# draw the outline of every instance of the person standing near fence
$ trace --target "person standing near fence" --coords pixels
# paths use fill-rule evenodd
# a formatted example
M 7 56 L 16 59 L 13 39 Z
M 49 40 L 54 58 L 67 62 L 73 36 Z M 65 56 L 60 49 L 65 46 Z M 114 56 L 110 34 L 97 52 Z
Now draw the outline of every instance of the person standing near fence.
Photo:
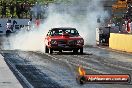
M 21 7 L 19 3 L 17 1 L 16 3 L 16 14 L 19 19 L 20 17 L 21 11 Z
M 40 19 L 38 18 L 36 18 L 35 23 L 37 30 L 39 28 L 40 24 Z
M 30 20 L 28 22 L 28 31 L 31 30 L 32 24 L 32 18 L 30 18 Z
M 11 2 L 9 6 L 11 17 L 11 18 L 14 17 L 14 10 L 15 8 L 14 3 Z
M 6 25 L 6 35 L 8 35 L 13 32 L 13 27 L 10 19 L 8 19 Z

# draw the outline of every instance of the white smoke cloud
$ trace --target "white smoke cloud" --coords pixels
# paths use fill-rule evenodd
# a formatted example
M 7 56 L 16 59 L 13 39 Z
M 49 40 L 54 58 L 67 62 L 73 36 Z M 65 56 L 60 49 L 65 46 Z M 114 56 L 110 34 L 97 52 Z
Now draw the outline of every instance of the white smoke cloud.
M 3 45 L 4 45 L 3 49 L 16 49 L 36 51 L 44 51 L 44 40 L 45 36 L 49 29 L 56 27 L 74 27 L 79 31 L 80 35 L 84 38 L 85 42 L 85 45 L 95 45 L 95 35 L 97 23 L 97 17 L 100 16 L 103 18 L 108 17 L 108 16 L 107 12 L 104 11 L 101 2 L 100 4 L 100 0 L 96 1 L 98 0 L 73 0 L 72 2 L 67 4 L 63 3 L 59 4 L 53 4 L 49 5 L 48 12 L 48 16 L 44 22 L 42 22 L 39 28 L 40 29 L 33 29 L 33 31 L 25 32 L 22 31 L 10 37 L 8 41 L 10 43 L 10 47 L 7 47 L 9 44 L 8 45 L 6 40 Z

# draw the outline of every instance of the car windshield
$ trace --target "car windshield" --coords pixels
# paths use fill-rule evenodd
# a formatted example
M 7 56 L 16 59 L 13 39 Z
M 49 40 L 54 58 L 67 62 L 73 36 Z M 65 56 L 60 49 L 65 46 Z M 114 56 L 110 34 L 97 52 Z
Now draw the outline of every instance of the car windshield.
M 51 34 L 54 35 L 62 35 L 63 33 L 67 33 L 71 35 L 79 35 L 78 31 L 74 28 L 55 28 L 51 30 Z

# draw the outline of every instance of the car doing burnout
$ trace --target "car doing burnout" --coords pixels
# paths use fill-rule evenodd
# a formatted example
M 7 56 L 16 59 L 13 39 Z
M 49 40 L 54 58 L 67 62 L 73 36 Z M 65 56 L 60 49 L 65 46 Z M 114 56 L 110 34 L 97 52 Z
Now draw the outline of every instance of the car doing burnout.
M 45 53 L 49 53 L 52 54 L 54 50 L 55 51 L 60 51 L 58 52 L 67 51 L 73 51 L 73 53 L 78 53 L 79 49 L 80 50 L 80 54 L 84 54 L 83 53 L 84 39 L 79 35 L 78 31 L 74 28 L 53 28 L 50 30 L 49 31 L 45 39 Z

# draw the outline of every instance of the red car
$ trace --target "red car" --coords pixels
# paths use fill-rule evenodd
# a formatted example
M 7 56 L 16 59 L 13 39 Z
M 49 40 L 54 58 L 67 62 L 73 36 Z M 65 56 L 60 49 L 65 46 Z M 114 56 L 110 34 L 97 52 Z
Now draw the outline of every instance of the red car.
M 73 53 L 78 53 L 78 50 L 80 50 L 80 54 L 84 54 L 83 53 L 84 39 L 79 35 L 78 31 L 74 28 L 53 28 L 50 30 L 49 31 L 45 39 L 45 53 L 49 53 L 52 54 L 54 50 L 55 51 L 60 51 L 58 52 L 67 51 L 73 51 Z

